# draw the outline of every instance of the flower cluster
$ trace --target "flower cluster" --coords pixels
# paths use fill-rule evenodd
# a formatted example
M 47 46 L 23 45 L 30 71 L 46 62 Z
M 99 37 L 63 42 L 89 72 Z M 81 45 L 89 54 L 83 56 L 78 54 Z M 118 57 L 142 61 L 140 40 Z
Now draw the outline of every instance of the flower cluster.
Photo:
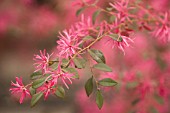
M 52 53 L 57 53 L 57 58 L 52 59 L 52 54 L 46 53 L 46 50 L 42 51 L 40 49 L 40 55 L 35 55 L 34 58 L 35 72 L 30 76 L 33 82 L 28 85 L 24 86 L 22 83 L 22 79 L 16 78 L 16 84 L 12 83 L 11 85 L 18 88 L 11 88 L 12 93 L 16 92 L 21 94 L 20 103 L 22 103 L 26 95 L 32 96 L 31 107 L 35 105 L 44 93 L 44 99 L 46 100 L 50 94 L 53 94 L 63 98 L 65 94 L 65 89 L 64 91 L 63 85 L 69 90 L 69 84 L 72 84 L 73 79 L 79 78 L 79 74 L 77 70 L 87 68 L 89 68 L 90 72 L 92 76 L 89 78 L 85 84 L 85 90 L 88 97 L 93 93 L 96 94 L 96 103 L 99 109 L 101 109 L 103 105 L 103 100 L 102 87 L 112 87 L 118 84 L 114 79 L 117 79 L 117 81 L 120 81 L 119 77 L 107 77 L 100 79 L 97 76 L 96 78 L 94 69 L 97 70 L 102 71 L 107 73 L 111 72 L 111 74 L 107 74 L 112 76 L 112 69 L 106 61 L 112 58 L 107 59 L 101 50 L 97 50 L 94 46 L 100 41 L 106 39 L 110 46 L 109 50 L 113 51 L 115 47 L 121 50 L 125 55 L 126 48 L 131 47 L 133 42 L 135 45 L 135 41 L 132 35 L 140 31 L 145 30 L 149 32 L 153 30 L 154 36 L 166 42 L 170 39 L 169 16 L 167 11 L 163 18 L 161 13 L 156 14 L 156 10 L 155 12 L 140 3 L 133 0 L 120 0 L 113 3 L 108 3 L 110 7 L 104 8 L 97 6 L 97 2 L 92 4 L 83 1 L 82 6 L 77 12 L 77 16 L 86 8 L 91 7 L 96 8 L 91 19 L 88 15 L 87 18 L 83 13 L 81 16 L 81 20 L 72 25 L 69 29 L 66 29 L 59 33 L 58 40 L 56 41 L 57 45 L 57 52 L 55 51 Z M 124 82 L 128 82 L 131 80 L 138 80 L 139 84 L 135 86 L 142 95 L 141 97 L 144 98 L 148 92 L 153 93 L 155 87 L 159 86 L 153 82 L 149 82 L 151 78 L 147 77 L 140 78 L 134 77 L 134 74 L 131 75 L 127 75 L 128 77 L 123 77 L 123 85 L 128 85 Z M 161 95 L 165 95 L 162 81 L 161 79 L 160 84 L 159 91 Z M 149 68 L 153 64 L 146 64 Z M 155 58 L 158 59 L 158 63 L 163 62 L 159 60 L 161 59 Z M 92 58 L 94 62 L 90 62 Z M 118 65 L 122 65 L 120 61 Z M 105 44 L 100 46 L 106 46 Z M 87 62 L 87 58 L 90 59 Z M 97 87 L 92 87 L 95 85 Z M 126 67 L 126 64 L 123 65 Z

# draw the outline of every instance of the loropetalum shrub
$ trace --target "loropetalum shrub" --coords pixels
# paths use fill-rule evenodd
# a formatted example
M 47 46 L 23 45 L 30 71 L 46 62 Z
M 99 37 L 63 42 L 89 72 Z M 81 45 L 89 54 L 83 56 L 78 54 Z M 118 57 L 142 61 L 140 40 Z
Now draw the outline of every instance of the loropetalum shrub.
M 79 79 L 79 75 L 78 70 L 89 69 L 91 77 L 86 81 L 85 86 L 85 90 L 88 97 L 93 93 L 95 94 L 96 102 L 99 109 L 101 109 L 103 105 L 104 99 L 102 91 L 104 87 L 115 87 L 119 83 L 116 78 L 109 76 L 102 76 L 102 79 L 98 79 L 94 74 L 99 73 L 95 70 L 107 72 L 107 75 L 113 74 L 112 69 L 106 62 L 107 60 L 104 55 L 102 51 L 94 48 L 94 45 L 97 45 L 99 41 L 106 41 L 104 46 L 109 45 L 114 52 L 114 48 L 118 48 L 125 55 L 127 47 L 132 47 L 136 40 L 133 35 L 139 32 L 147 32 L 150 36 L 150 38 L 154 38 L 157 42 L 165 44 L 170 40 L 169 15 L 169 11 L 158 11 L 143 1 L 137 0 L 120 0 L 111 2 L 110 1 L 106 7 L 102 7 L 98 6 L 98 0 L 92 3 L 90 1 L 81 1 L 81 8 L 76 11 L 76 16 L 80 16 L 80 20 L 72 25 L 70 28 L 66 29 L 59 33 L 58 40 L 56 41 L 57 45 L 57 52 L 47 53 L 45 49 L 40 51 L 40 54 L 34 55 L 35 67 L 35 71 L 31 74 L 31 78 L 32 82 L 24 85 L 21 77 L 16 77 L 16 83 L 11 82 L 11 86 L 10 90 L 12 94 L 17 92 L 20 96 L 19 102 L 23 103 L 24 98 L 28 96 L 31 98 L 31 107 L 35 106 L 39 99 L 44 96 L 45 101 L 49 95 L 55 95 L 59 97 L 64 98 L 65 94 L 65 88 L 69 89 L 69 85 L 77 79 Z M 141 91 L 142 98 L 145 96 L 147 91 L 151 91 L 153 90 L 150 86 L 155 86 L 156 83 L 150 83 L 149 81 L 145 81 L 146 84 L 142 84 L 136 89 Z M 158 84 L 159 96 L 166 97 L 167 94 L 164 82 L 166 77 L 159 75 L 161 76 Z M 133 74 L 127 74 L 127 76 L 123 82 L 131 83 L 131 82 L 135 84 L 140 82 L 139 78 L 135 78 Z M 86 16 L 83 12 L 87 9 L 92 7 L 96 9 L 91 17 Z M 158 62 L 161 66 L 162 61 L 159 57 Z M 52 56 L 57 53 L 56 58 Z M 137 99 L 133 104 L 137 103 Z M 80 4 L 79 2 L 74 4 Z M 140 73 L 137 74 L 140 76 Z

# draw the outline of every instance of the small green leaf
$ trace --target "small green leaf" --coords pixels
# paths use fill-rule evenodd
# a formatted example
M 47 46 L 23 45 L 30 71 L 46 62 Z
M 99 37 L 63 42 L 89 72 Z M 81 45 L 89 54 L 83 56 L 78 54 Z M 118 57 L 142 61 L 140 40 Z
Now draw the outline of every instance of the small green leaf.
M 32 97 L 36 92 L 36 89 L 35 89 L 31 87 L 30 86 L 29 90 Z
M 86 7 L 83 7 L 79 9 L 76 11 L 76 16 L 79 16 L 83 10 L 85 10 Z
M 90 78 L 89 78 L 85 84 L 85 88 L 87 96 L 88 96 L 88 98 L 93 91 L 93 76 Z
M 65 91 L 63 87 L 62 86 L 58 86 L 56 91 L 55 94 L 57 96 L 61 98 L 64 98 L 65 96 Z
M 99 83 L 100 85 L 105 86 L 113 86 L 117 85 L 117 82 L 113 80 L 110 78 L 106 78 L 99 81 Z
M 163 97 L 160 96 L 155 94 L 154 97 L 159 104 L 164 104 L 164 100 Z
M 56 70 L 58 67 L 58 62 L 54 62 L 56 63 L 52 63 L 54 64 L 50 66 L 52 69 Z
M 95 40 L 92 36 L 88 35 L 89 36 L 85 36 L 83 39 L 84 41 L 88 41 L 88 40 L 92 41 Z
M 108 35 L 110 37 L 114 40 L 120 42 L 124 41 L 123 40 L 123 38 L 117 34 L 112 34 Z
M 98 15 L 99 15 L 101 11 L 99 10 L 98 10 L 94 12 L 92 16 L 92 21 L 94 25 L 96 20 L 96 19 Z
M 151 106 L 149 109 L 149 113 L 159 113 L 157 109 L 155 107 Z
M 45 77 L 43 78 L 38 79 L 33 82 L 32 87 L 35 89 L 43 85 L 45 81 Z
M 106 10 L 111 11 L 114 9 L 111 7 L 107 7 Z
M 111 15 L 109 19 L 110 23 L 113 23 L 115 21 L 116 17 L 117 16 L 112 15 L 112 17 Z
M 39 92 L 39 93 L 33 95 L 32 99 L 31 100 L 31 107 L 34 107 L 43 95 L 43 92 Z
M 167 65 L 168 64 L 164 61 L 166 60 L 164 60 L 160 57 L 158 56 L 156 59 L 156 61 L 160 68 L 161 69 L 163 70 L 166 69 Z
M 103 100 L 104 102 L 102 94 L 100 90 L 98 90 L 96 96 L 96 103 L 99 109 L 101 109 L 103 105 Z
M 96 64 L 92 67 L 103 71 L 109 72 L 112 72 L 112 69 L 107 65 L 103 63 L 100 63 Z
M 86 60 L 82 58 L 74 58 L 73 61 L 76 67 L 80 69 L 84 68 L 85 66 Z
M 136 81 L 132 81 L 134 82 L 127 82 L 126 87 L 126 88 L 131 89 L 135 88 L 139 86 L 139 83 Z
M 62 66 L 64 67 L 69 63 L 69 59 L 64 59 L 66 58 L 62 59 Z
M 62 70 L 66 72 L 73 73 L 74 74 L 73 78 L 78 79 L 79 79 L 79 75 L 76 69 L 71 67 L 68 68 L 66 68 Z
M 91 56 L 96 62 L 101 63 L 105 63 L 105 58 L 102 52 L 98 50 L 93 50 L 95 49 L 91 50 L 89 49 L 88 51 Z
M 42 73 L 40 72 L 36 72 L 32 73 L 30 77 L 31 77 L 32 80 L 36 79 L 41 76 L 42 76 Z
M 133 100 L 131 104 L 134 106 L 135 105 L 141 101 L 141 99 L 139 98 L 135 98 L 137 99 Z

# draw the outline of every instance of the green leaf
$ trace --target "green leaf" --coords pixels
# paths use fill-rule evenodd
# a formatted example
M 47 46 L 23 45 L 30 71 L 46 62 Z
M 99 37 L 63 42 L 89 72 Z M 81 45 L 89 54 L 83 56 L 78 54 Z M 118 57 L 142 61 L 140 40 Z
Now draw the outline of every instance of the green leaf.
M 66 68 L 62 70 L 66 72 L 73 73 L 74 74 L 73 78 L 78 79 L 79 79 L 79 75 L 76 69 L 71 67 L 68 68 Z
M 56 91 L 55 94 L 57 96 L 61 98 L 64 98 L 65 96 L 65 91 L 63 87 L 62 86 L 58 86 Z
M 83 9 L 84 11 L 86 7 L 83 7 L 81 8 L 76 11 L 76 16 L 78 16 L 82 13 Z
M 105 58 L 102 52 L 98 50 L 93 50 L 95 49 L 92 50 L 88 49 L 88 51 L 91 56 L 96 62 L 101 63 L 105 63 Z
M 30 86 L 29 90 L 32 97 L 36 92 L 36 89 L 35 89 L 31 87 Z
M 163 105 L 164 104 L 164 100 L 163 97 L 160 96 L 155 94 L 154 97 L 158 103 Z
M 87 96 L 88 96 L 88 98 L 93 91 L 93 76 L 90 78 L 89 78 L 85 84 L 85 88 Z
M 68 64 L 69 60 L 70 59 L 64 59 L 66 58 L 62 59 L 62 66 L 64 67 Z
M 112 69 L 107 65 L 103 63 L 100 63 L 96 64 L 92 67 L 103 71 L 109 72 L 112 72 Z
M 117 82 L 113 80 L 110 78 L 106 78 L 99 81 L 99 83 L 100 85 L 105 86 L 113 86 L 117 85 Z
M 32 99 L 31 100 L 31 107 L 34 107 L 43 95 L 43 92 L 39 92 L 39 93 L 33 95 Z
M 89 36 L 86 36 L 82 39 L 85 41 L 90 40 L 91 41 L 95 40 L 92 36 L 88 35 Z
M 117 16 L 112 15 L 112 17 L 111 15 L 109 19 L 110 23 L 113 23 L 115 21 L 116 17 Z
M 131 104 L 134 106 L 135 105 L 141 101 L 141 99 L 139 98 L 135 98 L 137 99 L 133 100 Z
M 92 16 L 92 23 L 95 24 L 96 19 L 98 15 L 99 15 L 101 11 L 99 10 L 98 10 L 94 12 Z
M 123 40 L 123 38 L 117 34 L 112 34 L 108 35 L 110 37 L 114 40 L 120 42 L 124 41 Z
M 76 67 L 80 69 L 84 68 L 85 66 L 86 60 L 82 58 L 74 58 L 73 61 Z
M 126 87 L 126 88 L 131 89 L 135 88 L 139 86 L 139 83 L 136 81 L 132 81 L 134 82 L 127 82 Z
M 45 81 L 45 77 L 43 78 L 38 79 L 33 82 L 32 87 L 35 89 L 43 85 Z
M 56 70 L 58 67 L 58 62 L 55 62 L 54 64 L 50 66 L 52 69 Z
M 149 109 L 149 113 L 159 113 L 157 109 L 155 107 L 151 106 Z
M 101 109 L 103 105 L 103 101 L 104 101 L 102 94 L 100 90 L 98 90 L 96 96 L 96 103 L 99 109 Z
M 161 69 L 163 70 L 166 69 L 167 65 L 168 64 L 164 61 L 166 60 L 164 60 L 160 57 L 158 56 L 156 59 L 156 61 L 160 68 Z
M 114 9 L 111 7 L 112 8 L 108 7 L 105 9 L 108 11 L 112 11 Z
M 36 79 L 41 76 L 42 76 L 42 73 L 40 72 L 36 72 L 32 73 L 30 77 L 31 77 L 32 80 Z

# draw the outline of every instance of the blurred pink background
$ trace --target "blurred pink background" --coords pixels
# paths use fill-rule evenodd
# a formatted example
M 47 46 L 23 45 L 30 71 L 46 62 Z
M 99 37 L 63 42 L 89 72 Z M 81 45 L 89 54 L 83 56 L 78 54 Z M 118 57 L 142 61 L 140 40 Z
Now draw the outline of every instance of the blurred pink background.
M 87 97 L 84 90 L 84 83 L 88 77 L 89 79 L 88 72 L 81 72 L 81 79 L 74 82 L 70 89 L 66 91 L 67 99 L 61 100 L 51 95 L 47 101 L 42 101 L 34 108 L 29 107 L 29 100 L 20 105 L 17 100 L 11 97 L 9 90 L 11 80 L 15 80 L 15 76 L 22 76 L 24 83 L 29 82 L 29 76 L 34 70 L 33 63 L 33 55 L 43 49 L 47 49 L 48 53 L 55 49 L 58 31 L 61 31 L 66 28 L 72 26 L 70 25 L 80 18 L 75 16 L 76 11 L 80 6 L 81 0 L 0 0 L 0 113 L 47 113 L 90 113 L 88 112 L 96 113 L 166 113 L 170 113 L 170 92 L 168 88 L 170 88 L 170 44 L 161 45 L 147 34 L 138 33 L 134 36 L 136 40 L 132 48 L 127 48 L 125 57 L 118 49 L 110 50 L 110 46 L 106 44 L 106 40 L 103 40 L 94 47 L 100 49 L 105 54 L 107 63 L 113 68 L 114 72 L 110 75 L 106 73 L 101 73 L 105 76 L 111 77 L 120 83 L 116 88 L 110 89 L 103 89 L 109 93 L 105 94 L 106 98 L 106 101 L 102 110 L 100 112 L 95 104 L 95 100 L 93 96 L 89 99 Z M 166 97 L 164 104 L 157 103 L 152 97 L 152 87 L 155 92 L 156 87 L 154 86 L 154 82 L 160 82 L 160 76 L 165 77 L 167 81 L 162 84 L 167 86 L 163 87 L 166 93 Z M 144 100 L 138 103 L 137 100 L 140 93 L 127 88 L 127 83 L 131 83 L 131 81 L 137 81 L 141 83 L 138 88 L 149 87 L 150 89 L 151 95 Z M 164 11 L 169 8 L 170 4 L 169 0 L 151 0 L 150 2 L 156 10 L 160 10 Z M 98 3 L 102 6 L 106 6 L 108 0 L 102 0 Z M 134 72 L 139 72 L 143 77 L 139 81 Z M 94 9 L 89 11 L 85 11 L 86 15 L 91 15 Z M 154 111 L 156 109 L 151 107 L 153 106 L 159 109 Z M 107 45 L 102 47 L 98 45 Z M 149 112 L 145 109 L 151 109 Z

